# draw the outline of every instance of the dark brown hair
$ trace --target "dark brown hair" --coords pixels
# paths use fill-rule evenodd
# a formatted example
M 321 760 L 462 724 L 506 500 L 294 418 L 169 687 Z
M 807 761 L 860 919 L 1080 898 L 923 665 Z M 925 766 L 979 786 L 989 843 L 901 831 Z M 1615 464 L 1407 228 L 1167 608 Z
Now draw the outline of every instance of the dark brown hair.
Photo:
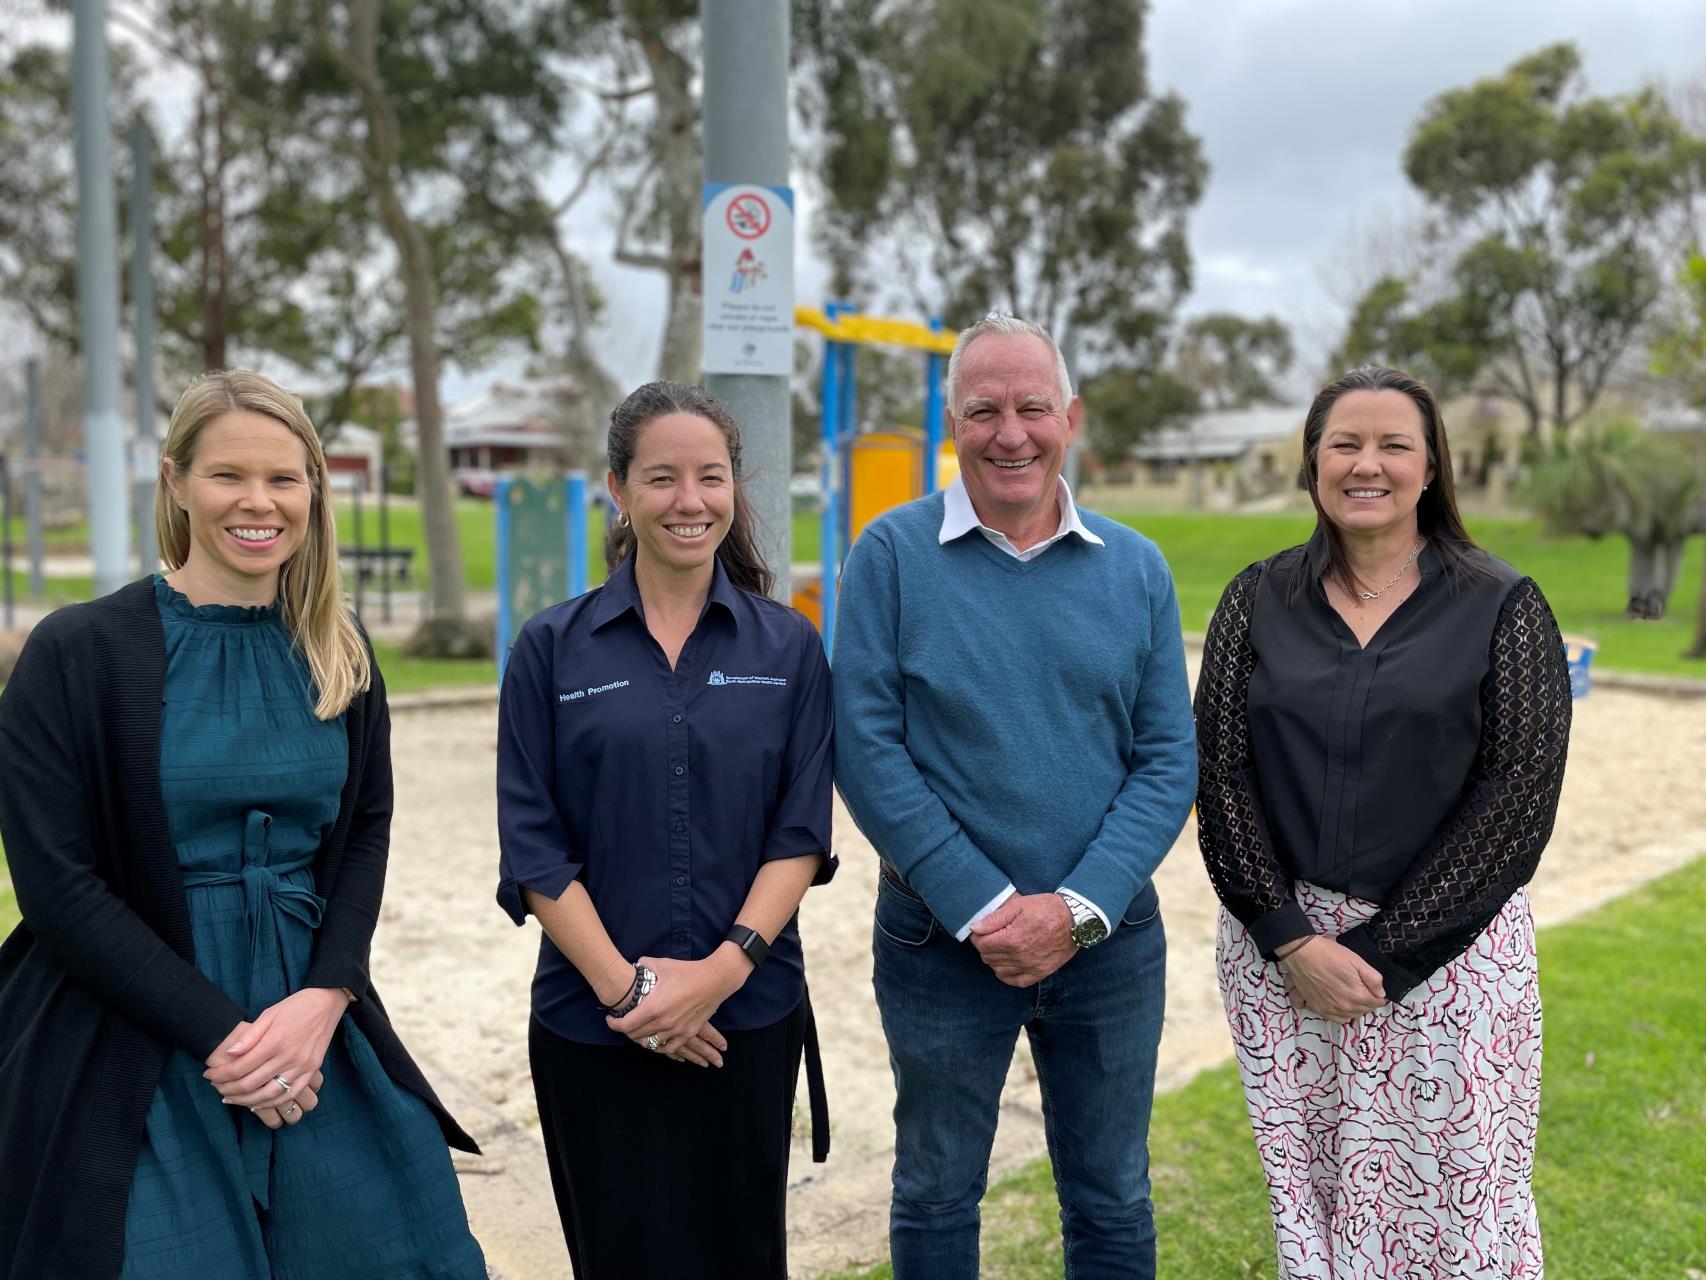
M 662 380 L 646 383 L 631 393 L 612 413 L 607 442 L 607 463 L 618 484 L 625 486 L 641 432 L 656 419 L 678 413 L 699 416 L 716 426 L 723 434 L 731 461 L 734 502 L 731 526 L 715 553 L 733 585 L 756 594 L 769 595 L 774 583 L 773 575 L 760 554 L 754 529 L 754 517 L 745 492 L 742 472 L 740 428 L 722 404 L 701 387 Z M 637 544 L 632 526 L 611 524 L 605 547 L 607 569 L 612 571 L 633 553 Z
M 1452 464 L 1442 414 L 1434 394 L 1422 381 L 1405 372 L 1384 366 L 1363 366 L 1347 372 L 1321 388 L 1313 400 L 1305 420 L 1303 440 L 1303 477 L 1317 514 L 1316 529 L 1302 549 L 1302 572 L 1293 572 L 1287 593 L 1288 602 L 1297 603 L 1315 582 L 1331 576 L 1353 596 L 1357 590 L 1342 535 L 1323 510 L 1318 490 L 1318 450 L 1332 409 L 1345 394 L 1357 391 L 1396 391 L 1410 398 L 1419 411 L 1428 461 L 1435 474 L 1421 494 L 1416 511 L 1419 533 L 1430 540 L 1447 582 L 1454 587 L 1490 571 L 1473 554 L 1477 547 L 1464 526 L 1456 504 Z

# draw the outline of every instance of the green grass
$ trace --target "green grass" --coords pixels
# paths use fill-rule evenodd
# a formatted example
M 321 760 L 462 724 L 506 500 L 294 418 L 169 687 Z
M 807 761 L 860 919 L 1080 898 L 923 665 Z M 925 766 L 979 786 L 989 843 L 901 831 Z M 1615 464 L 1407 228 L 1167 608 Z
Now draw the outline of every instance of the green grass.
M 427 659 L 404 656 L 399 645 L 382 641 L 375 641 L 374 652 L 384 677 L 388 695 L 452 686 L 471 686 L 484 685 L 495 688 L 497 681 L 497 663 L 492 660 Z
M 1706 678 L 1706 661 L 1682 659 L 1681 654 L 1688 646 L 1701 585 L 1701 560 L 1706 538 L 1691 541 L 1666 617 L 1653 623 L 1624 619 L 1627 544 L 1621 539 L 1554 538 L 1545 534 L 1536 519 L 1490 518 L 1472 521 L 1471 532 L 1489 550 L 1536 579 L 1547 596 L 1565 633 L 1584 635 L 1597 641 L 1596 668 Z M 1185 630 L 1203 631 L 1225 585 L 1245 565 L 1307 538 L 1313 519 L 1305 515 L 1207 516 L 1196 513 L 1146 514 L 1118 511 L 1108 514 L 1150 536 L 1166 554 L 1175 576 Z
M 1706 1269 L 1706 1021 L 1706 857 L 1571 924 L 1542 931 L 1540 953 L 1545 1022 L 1543 1098 L 1535 1183 L 1549 1276 L 1556 1280 L 1680 1280 Z M 1160 1275 L 1195 1280 L 1271 1280 L 1275 1272 L 1266 1196 L 1235 1069 L 1229 1064 L 1156 1101 L 1151 1137 Z M 1057 1202 L 1046 1157 L 997 1183 L 984 1203 L 983 1275 L 1001 1280 L 1040 1280 L 1061 1275 Z M 851 1277 L 885 1280 L 893 1274 L 886 1264 Z
M 1534 577 L 1546 593 L 1565 633 L 1586 636 L 1598 642 L 1595 669 L 1706 678 L 1706 661 L 1682 659 L 1689 642 L 1701 586 L 1701 560 L 1706 538 L 1691 541 L 1666 618 L 1655 622 L 1634 622 L 1622 617 L 1628 551 L 1623 539 L 1550 538 L 1535 519 L 1488 518 L 1472 521 L 1472 531 L 1488 549 Z M 1312 517 L 1298 514 L 1239 516 L 1111 511 L 1109 515 L 1153 537 L 1169 559 L 1178 588 L 1185 630 L 1203 631 L 1227 581 L 1246 565 L 1307 537 Z M 474 589 L 489 590 L 495 585 L 496 553 L 495 512 L 490 502 L 463 499 L 456 506 L 466 580 Z M 394 506 L 389 517 L 392 544 L 416 548 L 414 571 L 417 586 L 425 582 L 426 552 L 418 509 Z M 801 512 L 792 521 L 792 558 L 795 563 L 815 563 L 819 556 L 820 519 L 814 512 Z M 603 581 L 602 514 L 595 510 L 589 518 L 587 548 L 590 583 Z M 48 596 L 57 601 L 87 599 L 92 589 L 87 578 L 50 580 Z M 378 543 L 377 512 L 369 503 L 364 510 L 364 533 L 369 546 Z M 354 541 L 353 512 L 341 503 L 337 512 L 345 545 Z M 468 683 L 452 663 L 442 673 L 452 683 Z M 424 668 L 407 676 L 431 682 L 431 672 Z

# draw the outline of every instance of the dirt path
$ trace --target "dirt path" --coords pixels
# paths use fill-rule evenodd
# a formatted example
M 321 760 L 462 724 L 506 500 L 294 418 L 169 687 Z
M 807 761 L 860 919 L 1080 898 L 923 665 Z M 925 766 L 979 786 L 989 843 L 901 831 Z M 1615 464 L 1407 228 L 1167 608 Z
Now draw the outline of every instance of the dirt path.
M 568 1275 L 537 1132 L 525 1047 L 529 982 L 539 938 L 536 927 L 514 928 L 493 902 L 495 710 L 490 706 L 400 714 L 394 732 L 397 802 L 390 881 L 375 950 L 375 977 L 401 1033 L 460 1116 L 475 1129 L 489 1155 L 459 1163 L 473 1223 L 496 1273 L 510 1280 L 544 1280 Z M 801 1276 L 885 1257 L 892 1093 L 886 1050 L 870 993 L 870 927 L 875 871 L 874 854 L 838 805 L 835 843 L 843 868 L 834 885 L 808 894 L 802 922 L 831 1095 L 835 1152 L 826 1166 L 812 1166 L 804 1141 L 796 1140 L 789 1211 L 792 1271 Z M 1568 779 L 1557 831 L 1531 892 L 1542 925 L 1568 919 L 1706 851 L 1706 789 L 1699 785 L 1699 762 L 1706 757 L 1706 703 L 1601 689 L 1577 706 Z M 1213 976 L 1214 903 L 1189 825 L 1158 875 L 1169 942 L 1168 1010 L 1158 1085 L 1174 1088 L 1231 1052 Z M 1037 1088 L 1022 1048 L 1008 1080 L 993 1165 L 999 1175 L 1044 1151 Z

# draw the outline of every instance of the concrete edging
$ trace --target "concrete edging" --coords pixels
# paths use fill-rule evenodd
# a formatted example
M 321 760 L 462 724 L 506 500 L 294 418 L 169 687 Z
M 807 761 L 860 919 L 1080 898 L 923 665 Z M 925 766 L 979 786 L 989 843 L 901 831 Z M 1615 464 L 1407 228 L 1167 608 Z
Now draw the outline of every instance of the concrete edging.
M 388 697 L 388 705 L 392 713 L 446 709 L 494 704 L 499 697 L 496 685 L 475 686 L 457 686 L 400 693 Z

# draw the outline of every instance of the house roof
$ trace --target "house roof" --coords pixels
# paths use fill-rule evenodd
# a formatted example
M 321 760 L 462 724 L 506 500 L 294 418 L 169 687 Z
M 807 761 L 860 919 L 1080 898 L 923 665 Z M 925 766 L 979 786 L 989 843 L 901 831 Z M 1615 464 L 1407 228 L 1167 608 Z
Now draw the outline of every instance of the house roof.
M 443 425 L 446 447 L 488 445 L 535 447 L 553 445 L 561 440 L 567 406 L 581 394 L 573 379 L 561 379 L 495 382 L 481 392 L 445 408 Z M 412 442 L 417 428 L 412 418 L 399 425 L 399 435 Z
M 1241 409 L 1213 411 L 1197 415 L 1186 427 L 1165 429 L 1144 439 L 1132 451 L 1134 457 L 1144 461 L 1175 460 L 1222 460 L 1241 456 L 1253 446 L 1286 439 L 1296 433 L 1303 419 L 1303 410 L 1289 405 L 1259 405 Z

